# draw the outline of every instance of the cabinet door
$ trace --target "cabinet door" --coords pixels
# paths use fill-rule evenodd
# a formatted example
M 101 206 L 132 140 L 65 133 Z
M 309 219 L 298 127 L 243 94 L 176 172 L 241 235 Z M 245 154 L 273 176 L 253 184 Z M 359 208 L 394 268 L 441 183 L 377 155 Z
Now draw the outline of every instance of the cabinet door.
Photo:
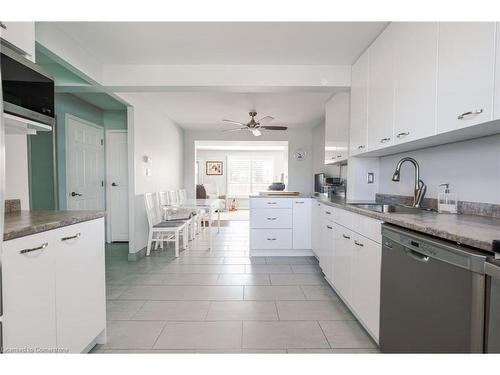
M 334 232 L 333 228 L 334 224 L 333 222 L 327 221 L 324 226 L 322 243 L 323 243 L 322 253 L 320 257 L 320 266 L 326 278 L 332 283 L 333 271 L 334 241 Z
M 338 93 L 326 104 L 325 121 L 325 163 L 328 164 L 336 163 L 347 159 L 348 155 L 348 141 L 349 119 L 349 103 L 350 97 L 349 93 Z
M 379 332 L 380 287 L 381 267 L 381 245 L 360 235 L 353 233 L 353 240 L 352 249 L 353 253 L 351 265 L 352 270 L 351 279 L 352 284 L 351 295 L 351 306 L 365 325 L 378 340 Z
M 350 124 L 349 147 L 349 152 L 352 156 L 366 151 L 367 143 L 367 109 L 368 87 L 369 50 L 366 50 L 352 67 L 350 107 Z
M 251 216 L 250 220 L 252 228 L 283 228 L 288 229 L 292 227 L 292 209 L 269 209 L 253 209 L 249 211 Z
M 395 88 L 394 143 L 401 143 L 430 136 L 436 134 L 436 115 L 437 95 L 436 84 L 437 80 L 438 24 L 434 22 L 398 22 L 393 24 L 395 49 L 394 60 Z
M 2 21 L 3 27 L 0 27 L 0 37 L 10 43 L 23 52 L 27 54 L 26 58 L 27 57 L 33 61 L 35 61 L 35 22 L 8 22 Z
M 437 124 L 439 133 L 457 129 L 492 120 L 493 87 L 494 81 L 495 42 L 495 23 L 487 22 L 451 22 L 439 24 L 438 80 L 438 93 Z
M 497 34 L 500 33 L 500 22 L 496 22 L 496 51 L 495 74 L 495 81 L 494 104 L 494 119 L 500 119 L 500 36 Z
M 3 328 L 3 340 L 4 350 L 19 348 L 26 348 L 30 350 L 37 350 L 57 348 L 56 337 L 55 266 L 55 245 L 49 238 L 49 231 L 44 233 L 28 236 L 4 242 L 2 256 Z
M 57 242 L 56 251 L 56 282 L 57 342 L 59 347 L 66 348 L 73 353 L 80 352 L 86 348 L 105 327 L 106 322 L 105 301 L 105 278 L 104 219 L 98 219 L 62 228 L 54 231 L 54 242 Z
M 390 24 L 371 46 L 369 50 L 370 57 L 369 68 L 368 103 L 368 124 L 367 128 L 368 136 L 368 149 L 371 150 L 379 149 L 393 144 L 394 101 L 394 68 L 393 64 L 394 60 L 394 43 L 393 24 Z
M 312 250 L 314 255 L 318 257 L 319 252 L 319 247 L 321 244 L 321 232 L 320 221 L 322 209 L 321 204 L 315 200 L 312 200 L 311 224 L 311 240 Z
M 332 283 L 340 295 L 350 304 L 351 302 L 351 260 L 353 252 L 352 246 L 353 242 L 353 233 L 349 230 L 337 224 L 334 224 L 334 240 L 332 266 Z
M 293 199 L 293 249 L 311 249 L 311 199 Z

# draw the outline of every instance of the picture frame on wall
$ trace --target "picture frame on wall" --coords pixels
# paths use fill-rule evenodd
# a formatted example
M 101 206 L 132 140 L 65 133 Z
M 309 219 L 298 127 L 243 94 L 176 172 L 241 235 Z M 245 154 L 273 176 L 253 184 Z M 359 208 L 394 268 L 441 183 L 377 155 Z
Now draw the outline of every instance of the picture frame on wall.
M 221 161 L 206 161 L 206 175 L 219 175 L 219 176 L 223 175 L 223 162 Z

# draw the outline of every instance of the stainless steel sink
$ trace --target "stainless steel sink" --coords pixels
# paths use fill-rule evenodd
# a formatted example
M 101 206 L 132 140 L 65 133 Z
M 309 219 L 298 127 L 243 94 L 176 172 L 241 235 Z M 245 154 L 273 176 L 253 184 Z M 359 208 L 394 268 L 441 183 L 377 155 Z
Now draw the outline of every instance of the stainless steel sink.
M 431 212 L 435 212 L 435 210 L 427 208 L 418 208 L 410 206 L 402 205 L 394 205 L 378 203 L 350 203 L 349 205 L 368 210 L 381 213 L 412 213 Z

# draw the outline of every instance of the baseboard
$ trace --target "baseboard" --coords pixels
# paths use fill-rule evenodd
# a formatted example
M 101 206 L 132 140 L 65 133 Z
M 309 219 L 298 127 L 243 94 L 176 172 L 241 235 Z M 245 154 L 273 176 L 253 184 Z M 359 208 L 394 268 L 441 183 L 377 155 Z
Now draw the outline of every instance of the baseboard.
M 147 248 L 145 246 L 144 248 L 135 253 L 128 253 L 128 261 L 137 261 L 142 258 L 146 256 L 146 252 Z
M 250 249 L 250 256 L 315 256 L 311 249 L 291 249 L 287 250 L 265 249 Z

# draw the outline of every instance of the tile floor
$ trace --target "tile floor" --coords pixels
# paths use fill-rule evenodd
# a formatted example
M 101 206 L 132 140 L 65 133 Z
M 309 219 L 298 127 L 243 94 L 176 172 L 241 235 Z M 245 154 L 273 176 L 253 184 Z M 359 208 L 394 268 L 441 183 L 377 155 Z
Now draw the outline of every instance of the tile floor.
M 376 346 L 325 281 L 315 258 L 311 257 L 248 257 L 248 221 L 235 221 L 221 228 L 221 232 L 214 238 L 214 250 L 208 251 L 206 234 L 198 236 L 177 259 L 173 257 L 173 249 L 152 252 L 150 257 L 132 263 L 127 260 L 128 245 L 124 244 L 111 244 L 106 251 L 108 342 L 93 349 L 95 353 L 241 353 L 369 353 L 378 352 Z

